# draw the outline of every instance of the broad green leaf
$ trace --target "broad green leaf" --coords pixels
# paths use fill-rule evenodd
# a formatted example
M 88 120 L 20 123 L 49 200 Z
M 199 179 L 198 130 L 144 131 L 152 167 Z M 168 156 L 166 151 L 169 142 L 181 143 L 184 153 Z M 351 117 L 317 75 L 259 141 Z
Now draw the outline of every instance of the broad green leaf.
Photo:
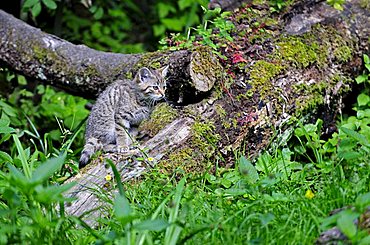
M 17 115 L 17 111 L 12 107 L 6 103 L 0 100 L 0 110 L 2 110 L 7 115 L 11 117 L 16 117 Z
M 161 21 L 167 28 L 167 29 L 175 31 L 182 31 L 183 28 L 186 23 L 185 22 L 183 19 L 184 18 L 165 18 L 161 19 Z
M 365 64 L 365 68 L 366 67 L 369 72 L 370 70 L 370 64 Z
M 184 10 L 186 8 L 191 6 L 195 3 L 194 0 L 179 0 L 178 3 L 179 8 L 180 10 Z
M 114 203 L 114 213 L 117 219 L 123 219 L 129 216 L 132 212 L 130 205 L 130 204 L 127 199 L 124 195 L 117 195 L 115 200 Z
M 96 5 L 92 5 L 89 9 L 89 10 L 91 13 L 95 13 L 98 7 Z
M 31 181 L 34 183 L 41 183 L 46 180 L 53 175 L 56 171 L 60 170 L 60 169 L 64 163 L 65 159 L 65 155 L 62 155 L 55 158 L 51 158 L 47 160 L 47 161 L 43 163 L 33 171 Z
M 279 192 L 278 193 L 274 192 L 273 191 L 272 195 L 264 194 L 263 197 L 266 201 L 273 202 L 287 202 L 291 200 L 285 195 Z
M 23 8 L 29 8 L 33 6 L 41 0 L 26 0 L 23 4 Z
M 370 192 L 367 193 L 359 195 L 356 199 L 355 204 L 357 208 L 360 212 L 363 212 L 366 207 L 370 205 Z
M 344 159 L 348 161 L 357 159 L 361 157 L 363 155 L 358 152 L 354 151 L 342 151 L 338 152 L 338 154 L 339 157 Z
M 368 76 L 364 74 L 365 75 L 361 75 L 357 76 L 355 80 L 357 83 L 358 84 L 365 82 L 367 80 Z
M 370 64 L 370 59 L 368 55 L 364 54 L 363 57 L 364 61 L 366 64 Z
M 337 220 L 337 224 L 339 228 L 347 237 L 351 239 L 352 238 L 356 235 L 357 229 L 354 223 L 354 220 L 360 215 L 350 210 L 346 210 L 342 212 L 341 212 L 338 219 Z
M 365 136 L 360 134 L 359 133 L 355 131 L 344 127 L 340 127 L 340 131 L 341 130 L 346 134 L 352 138 L 358 141 L 358 143 L 359 143 L 364 146 L 369 146 L 369 143 Z
M 333 7 L 338 10 L 342 11 L 343 9 L 342 5 L 338 3 L 334 3 Z
M 10 139 L 11 135 L 12 134 L 5 134 L 4 136 L 0 138 L 0 144 L 1 144 L 6 141 Z
M 370 97 L 367 95 L 363 93 L 362 93 L 357 97 L 357 101 L 359 105 L 360 106 L 364 106 L 368 104 L 370 100 Z
M 320 226 L 320 229 L 323 230 L 327 230 L 331 228 L 336 225 L 337 221 L 338 217 L 339 219 L 340 213 L 335 213 L 337 214 L 334 214 L 330 216 L 329 216 L 324 219 L 323 220 Z
M 313 124 L 308 124 L 304 126 L 304 128 L 306 132 L 307 133 L 311 136 L 313 135 L 311 134 L 316 132 L 318 128 L 316 124 L 315 125 Z
M 295 136 L 300 137 L 304 135 L 305 133 L 303 129 L 304 128 L 296 128 L 294 131 Z
M 243 156 L 242 155 L 239 159 L 239 170 L 240 172 L 249 182 L 254 183 L 258 180 L 259 176 L 256 169 L 251 163 L 249 160 L 248 160 Z
M 104 14 L 104 11 L 102 7 L 99 7 L 95 13 L 93 14 L 95 15 L 93 15 L 96 20 L 98 20 L 102 18 Z
M 34 5 L 33 6 L 31 10 L 32 16 L 35 17 L 36 17 L 40 14 L 41 10 L 41 3 L 39 2 Z
M 164 25 L 154 25 L 152 26 L 153 30 L 154 36 L 160 36 L 165 33 L 166 28 L 165 27 Z
M 0 135 L 1 133 L 4 134 L 9 134 L 15 132 L 15 129 L 11 127 L 1 127 L 0 125 Z
M 27 83 L 27 81 L 25 77 L 21 75 L 17 75 L 17 78 L 18 84 L 22 85 L 26 85 Z
M 268 225 L 271 221 L 275 219 L 275 215 L 271 213 L 264 213 L 266 214 L 261 214 L 261 216 L 259 218 L 263 226 L 264 226 Z
M 0 127 L 3 127 L 11 125 L 10 124 L 10 122 L 9 118 L 1 118 L 0 121 Z
M 159 18 L 162 19 L 167 16 L 170 12 L 176 12 L 176 10 L 173 6 L 169 4 L 163 3 L 162 4 L 161 2 L 157 4 L 158 14 L 159 14 Z
M 160 219 L 155 219 L 153 220 L 146 220 L 137 224 L 135 224 L 134 228 L 141 231 L 146 231 L 144 230 L 153 231 L 160 231 L 168 227 L 169 225 L 169 224 L 166 220 Z
M 295 152 L 302 155 L 305 153 L 306 153 L 306 148 L 304 146 L 300 145 L 295 145 L 294 148 Z
M 370 235 L 367 235 L 365 238 L 361 239 L 358 243 L 358 245 L 366 245 L 370 244 Z
M 232 184 L 232 182 L 228 179 L 222 178 L 220 183 L 226 188 L 230 188 Z
M 29 182 L 24 174 L 20 171 L 14 166 L 11 164 L 7 164 L 7 166 L 9 170 L 10 176 L 19 184 L 21 188 L 27 185 L 28 185 Z
M 71 188 L 75 185 L 76 185 L 76 182 L 72 182 L 70 183 L 65 184 L 58 186 L 59 185 L 54 185 L 46 187 L 40 188 L 42 189 L 37 190 L 37 195 L 35 195 L 36 200 L 37 200 L 42 203 L 52 203 L 65 200 L 66 198 L 62 196 L 62 194 Z
M 52 0 L 42 0 L 42 1 L 45 5 L 46 7 L 53 10 L 57 8 L 57 4 Z

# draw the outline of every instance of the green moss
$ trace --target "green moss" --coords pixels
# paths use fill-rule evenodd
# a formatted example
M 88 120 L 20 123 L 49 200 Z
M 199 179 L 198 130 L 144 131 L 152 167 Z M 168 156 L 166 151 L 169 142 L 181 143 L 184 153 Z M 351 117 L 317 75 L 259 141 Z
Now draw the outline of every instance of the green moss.
M 255 5 L 263 5 L 268 3 L 268 1 L 264 0 L 253 0 L 252 4 Z
M 191 67 L 191 71 L 199 77 L 200 76 L 202 77 L 203 83 L 199 83 L 198 87 L 195 88 L 204 91 L 209 91 L 213 86 L 215 81 L 221 80 L 223 76 L 223 68 L 219 63 L 217 58 L 214 54 L 211 48 L 206 46 L 198 46 L 192 49 Z
M 153 111 L 150 118 L 147 120 L 143 121 L 140 125 L 139 130 L 142 130 L 149 134 L 150 136 L 154 136 L 156 134 L 162 129 L 164 125 L 166 125 L 171 122 L 176 118 L 178 114 L 177 111 L 167 104 L 166 103 L 162 103 L 158 105 L 157 105 Z
M 370 4 L 369 0 L 360 0 L 360 6 L 365 9 L 370 10 Z
M 140 60 L 136 65 L 136 66 L 134 70 L 137 70 L 143 67 L 146 67 L 154 69 L 158 69 L 165 65 L 166 64 L 168 64 L 169 55 L 164 55 L 166 54 L 160 51 L 156 51 L 158 52 L 154 52 L 146 53 L 142 55 Z
M 215 110 L 217 114 L 218 114 L 220 118 L 225 118 L 227 114 L 227 113 L 223 107 L 219 104 L 216 104 L 215 106 Z
M 93 77 L 98 75 L 99 73 L 96 67 L 94 66 L 96 65 L 91 64 L 90 65 L 86 67 L 84 74 L 85 77 Z
M 300 38 L 294 37 L 284 38 L 281 42 L 276 43 L 279 47 L 279 55 L 281 55 L 281 59 L 299 68 L 304 68 L 312 64 L 318 60 L 317 49 L 318 46 L 317 43 L 312 43 L 311 45 L 307 45 L 300 40 Z
M 327 65 L 328 61 L 329 54 L 328 47 L 325 45 L 321 45 L 320 48 L 317 49 L 317 57 L 316 63 L 319 68 L 324 67 Z
M 48 55 L 47 54 L 47 50 L 37 45 L 33 45 L 32 48 L 34 56 L 37 60 L 41 60 L 40 61 L 45 59 Z
M 213 122 L 202 122 L 196 121 L 192 126 L 192 136 L 188 143 L 181 148 L 175 151 L 170 153 L 167 160 L 162 161 L 160 164 L 160 168 L 165 170 L 168 174 L 172 174 L 176 170 L 182 169 L 181 170 L 187 173 L 203 173 L 207 169 L 208 169 L 211 163 L 210 163 L 209 159 L 213 157 L 216 151 L 217 145 L 220 139 L 219 135 L 215 133 L 215 126 Z
M 155 62 L 151 63 L 151 68 L 156 69 L 162 68 L 161 67 L 161 63 L 159 62 Z
M 353 50 L 352 52 L 353 42 L 347 36 L 346 34 L 338 30 L 333 27 L 327 26 L 324 27 L 318 24 L 312 28 L 312 31 L 301 36 L 292 36 L 280 38 L 279 42 L 277 42 L 278 47 L 273 56 L 274 59 L 280 62 L 284 65 L 292 65 L 298 68 L 305 68 L 311 65 L 314 65 L 319 68 L 325 66 L 328 62 L 329 57 L 333 57 L 337 62 L 347 62 L 352 58 Z
M 298 116 L 309 109 L 315 109 L 320 105 L 324 103 L 324 98 L 322 94 L 325 89 L 327 82 L 326 81 L 323 81 L 319 82 L 310 84 L 302 83 L 297 85 L 293 85 L 293 90 L 294 88 L 295 92 L 299 97 L 300 98 L 295 99 L 296 112 L 296 116 Z
M 259 60 L 251 67 L 249 72 L 250 76 L 250 82 L 252 86 L 252 90 L 249 90 L 247 95 L 245 96 L 251 96 L 254 94 L 251 92 L 257 92 L 262 95 L 266 95 L 265 94 L 270 92 L 272 88 L 272 84 L 270 81 L 277 75 L 281 72 L 283 68 L 281 65 L 268 62 L 263 60 Z
M 341 46 L 335 49 L 333 54 L 337 61 L 341 62 L 345 62 L 349 61 L 352 57 L 352 53 L 351 48 L 345 45 L 343 46 Z
M 195 122 L 192 127 L 193 134 L 192 143 L 192 144 L 198 148 L 200 152 L 202 152 L 205 156 L 210 157 L 212 156 L 217 146 L 217 142 L 220 140 L 220 136 L 216 133 L 215 132 L 215 127 L 214 122 L 211 121 L 207 122 Z
M 193 156 L 193 152 L 194 150 L 189 147 L 187 147 L 177 150 L 169 155 L 168 163 L 167 160 L 160 165 L 164 166 L 169 173 L 173 172 L 176 169 L 180 168 L 184 170 L 186 172 L 190 172 L 195 168 L 200 169 L 197 167 L 197 162 L 196 162 L 194 157 Z

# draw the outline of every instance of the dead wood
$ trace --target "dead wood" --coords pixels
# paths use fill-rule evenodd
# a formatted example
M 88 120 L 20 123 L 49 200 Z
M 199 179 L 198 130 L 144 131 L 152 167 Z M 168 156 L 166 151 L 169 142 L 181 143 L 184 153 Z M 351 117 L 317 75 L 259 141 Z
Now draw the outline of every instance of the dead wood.
M 193 50 L 184 50 L 172 52 L 168 51 L 160 51 L 152 53 L 136 54 L 121 54 L 105 52 L 94 50 L 84 45 L 76 45 L 52 35 L 43 32 L 0 10 L 0 62 L 14 70 L 31 78 L 37 79 L 74 94 L 88 98 L 95 98 L 107 85 L 116 80 L 132 77 L 140 67 L 146 66 L 156 68 L 166 65 L 170 65 L 168 79 L 169 85 L 168 96 L 173 102 L 186 103 L 187 98 L 192 98 L 191 103 L 205 92 L 209 91 L 221 74 L 221 69 L 215 56 L 209 50 L 201 47 Z M 211 73 L 204 73 L 210 69 Z M 179 98 L 179 94 L 185 97 Z

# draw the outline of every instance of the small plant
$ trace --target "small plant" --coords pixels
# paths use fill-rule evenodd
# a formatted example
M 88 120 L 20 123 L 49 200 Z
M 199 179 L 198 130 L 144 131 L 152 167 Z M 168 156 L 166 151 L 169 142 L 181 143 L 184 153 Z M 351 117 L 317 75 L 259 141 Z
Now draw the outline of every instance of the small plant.
M 72 227 L 74 222 L 63 214 L 63 202 L 68 201 L 62 194 L 73 186 L 75 183 L 66 184 L 62 186 L 55 184 L 49 182 L 49 178 L 53 176 L 55 172 L 60 170 L 65 161 L 65 154 L 55 158 L 50 158 L 33 170 L 28 164 L 31 159 L 27 159 L 28 152 L 20 147 L 16 136 L 12 135 L 18 148 L 18 157 L 14 158 L 6 156 L 6 166 L 0 173 L 0 193 L 1 197 L 0 207 L 2 215 L 0 219 L 2 227 L 0 231 L 0 237 L 1 243 L 22 243 L 26 241 L 33 244 L 61 242 L 71 243 L 77 233 L 73 231 Z M 15 167 L 17 161 L 22 161 L 22 171 Z M 59 206 L 60 212 L 55 208 Z
M 134 244 L 154 244 L 162 240 L 161 244 L 176 244 L 180 237 L 181 232 L 183 228 L 178 223 L 178 218 L 182 194 L 184 190 L 186 180 L 185 178 L 179 181 L 176 187 L 171 194 L 167 196 L 151 214 L 145 219 L 142 214 L 136 211 L 130 203 L 126 196 L 119 173 L 112 161 L 108 160 L 108 164 L 112 168 L 118 189 L 118 193 L 115 197 L 112 203 L 113 209 L 113 216 L 108 220 L 104 220 L 100 223 L 107 226 L 107 229 L 104 234 L 98 234 L 92 228 L 88 229 L 92 236 L 98 236 L 97 242 L 105 243 Z M 168 212 L 168 218 L 162 216 L 164 212 Z
M 278 12 L 282 11 L 285 7 L 289 5 L 292 1 L 278 0 L 271 0 L 269 1 L 270 7 L 271 12 Z
M 178 50 L 182 49 L 191 48 L 195 46 L 202 45 L 208 46 L 212 48 L 215 53 L 223 57 L 219 51 L 220 45 L 225 45 L 218 41 L 223 39 L 223 42 L 229 42 L 234 41 L 231 34 L 234 29 L 234 25 L 231 21 L 227 20 L 227 16 L 229 16 L 230 12 L 221 12 L 221 8 L 217 8 L 213 10 L 208 10 L 203 8 L 205 15 L 205 19 L 202 24 L 195 28 L 189 28 L 187 36 L 178 33 L 174 35 L 169 39 L 163 39 L 159 42 L 162 46 L 162 49 Z
M 363 83 L 370 83 L 369 79 L 370 67 L 370 59 L 368 55 L 364 54 L 363 57 L 365 69 L 362 75 L 360 75 L 355 79 L 358 84 Z
M 30 11 L 30 14 L 31 12 L 33 18 L 35 18 L 41 13 L 42 7 L 43 6 L 45 6 L 47 9 L 54 10 L 57 8 L 57 5 L 55 1 L 53 0 L 27 0 L 23 2 L 22 11 L 24 12 L 26 12 Z
M 341 143 L 340 141 L 339 153 L 343 158 L 349 161 L 352 161 L 356 159 L 360 161 L 365 157 L 364 154 L 369 150 L 370 134 L 370 129 L 369 125 L 370 119 L 370 90 L 369 86 L 370 82 L 369 78 L 370 66 L 370 61 L 369 56 L 365 55 L 363 56 L 366 69 L 362 75 L 360 75 L 355 79 L 358 84 L 364 84 L 364 88 L 361 93 L 357 97 L 357 103 L 354 108 L 356 112 L 356 116 L 350 116 L 342 125 L 340 129 Z
M 370 244 L 370 236 L 367 230 L 361 227 L 366 227 L 366 222 L 369 222 L 368 219 L 370 203 L 370 192 L 362 194 L 357 197 L 354 203 L 353 208 L 348 208 L 341 211 L 325 219 L 322 224 L 321 227 L 324 231 L 332 227 L 337 226 L 340 230 L 352 244 Z
M 332 6 L 336 9 L 341 11 L 343 10 L 343 6 L 342 6 L 345 2 L 345 0 L 327 0 L 327 3 Z

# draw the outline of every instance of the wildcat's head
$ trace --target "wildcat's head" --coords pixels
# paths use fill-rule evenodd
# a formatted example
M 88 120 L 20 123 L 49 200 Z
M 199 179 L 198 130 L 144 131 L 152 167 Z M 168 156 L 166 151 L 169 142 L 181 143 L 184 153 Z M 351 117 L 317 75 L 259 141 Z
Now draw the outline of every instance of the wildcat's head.
M 157 101 L 165 98 L 166 85 L 165 76 L 167 75 L 168 67 L 168 66 L 155 70 L 151 70 L 145 67 L 141 68 L 138 72 L 135 79 L 137 83 L 139 88 L 143 94 L 144 97 L 147 98 L 152 101 Z

